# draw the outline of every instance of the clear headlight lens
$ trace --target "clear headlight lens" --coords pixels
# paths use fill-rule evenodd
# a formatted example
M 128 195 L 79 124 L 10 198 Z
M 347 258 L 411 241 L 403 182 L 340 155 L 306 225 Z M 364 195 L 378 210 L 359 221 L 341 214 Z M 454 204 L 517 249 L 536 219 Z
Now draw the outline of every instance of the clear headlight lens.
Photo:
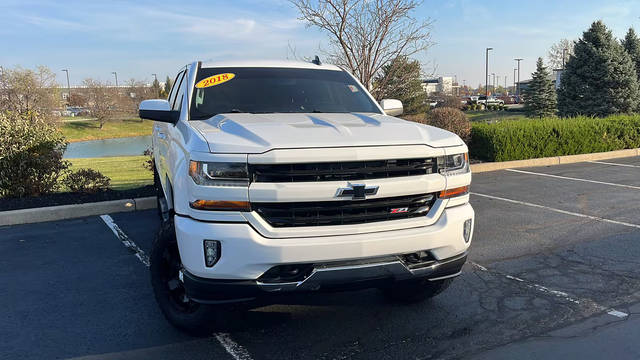
M 200 162 L 196 161 L 190 161 L 189 174 L 196 184 L 206 186 L 249 186 L 249 181 L 247 163 Z
M 462 153 L 458 154 L 449 155 L 438 158 L 438 170 L 440 174 L 447 175 L 454 175 L 466 173 L 470 171 L 468 157 L 468 153 Z

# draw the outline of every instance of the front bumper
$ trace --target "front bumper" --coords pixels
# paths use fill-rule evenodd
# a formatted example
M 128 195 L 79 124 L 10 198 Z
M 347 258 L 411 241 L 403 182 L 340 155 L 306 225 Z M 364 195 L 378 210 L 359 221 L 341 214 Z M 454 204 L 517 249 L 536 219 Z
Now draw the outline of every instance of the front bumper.
M 467 257 L 466 252 L 451 258 L 432 262 L 427 266 L 416 268 L 411 268 L 398 257 L 389 257 L 377 259 L 367 259 L 349 263 L 317 264 L 309 275 L 300 281 L 273 283 L 266 283 L 259 280 L 219 280 L 197 277 L 187 272 L 183 273 L 183 280 L 187 295 L 196 302 L 213 304 L 243 301 L 276 296 L 284 293 L 299 292 L 347 290 L 384 286 L 394 281 L 420 278 L 435 281 L 453 277 L 459 275 Z
M 467 243 L 463 237 L 464 221 L 471 219 L 473 224 L 474 212 L 469 203 L 444 209 L 437 221 L 428 226 L 409 227 L 396 230 L 329 236 L 316 236 L 285 238 L 267 238 L 247 223 L 236 223 L 204 222 L 176 215 L 174 219 L 179 249 L 184 269 L 190 274 L 200 278 L 232 280 L 256 280 L 272 267 L 285 264 L 312 264 L 375 258 L 405 254 L 421 251 L 428 251 L 438 261 L 454 257 L 466 252 L 471 242 L 473 230 Z M 206 268 L 202 242 L 207 239 L 218 240 L 221 244 L 221 257 L 213 267 Z

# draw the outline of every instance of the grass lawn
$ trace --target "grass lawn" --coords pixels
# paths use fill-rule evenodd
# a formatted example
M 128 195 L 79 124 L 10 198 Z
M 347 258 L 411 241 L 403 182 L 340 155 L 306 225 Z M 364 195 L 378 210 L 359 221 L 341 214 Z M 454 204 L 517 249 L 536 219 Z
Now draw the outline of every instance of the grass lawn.
M 92 120 L 65 122 L 60 122 L 60 129 L 69 142 L 125 137 L 146 135 L 150 135 L 152 132 L 153 121 L 146 120 L 142 121 L 136 119 L 118 120 L 107 121 L 101 130 L 97 121 Z
M 69 159 L 72 165 L 71 169 L 76 170 L 82 168 L 90 168 L 98 171 L 111 179 L 111 187 L 115 190 L 125 190 L 152 184 L 153 182 L 153 176 L 152 172 L 144 168 L 143 163 L 149 158 L 146 156 L 124 156 L 122 157 L 83 158 Z
M 511 111 L 468 111 L 465 112 L 467 116 L 471 122 L 490 122 L 498 120 L 500 121 L 513 120 L 521 120 L 526 118 L 523 112 Z

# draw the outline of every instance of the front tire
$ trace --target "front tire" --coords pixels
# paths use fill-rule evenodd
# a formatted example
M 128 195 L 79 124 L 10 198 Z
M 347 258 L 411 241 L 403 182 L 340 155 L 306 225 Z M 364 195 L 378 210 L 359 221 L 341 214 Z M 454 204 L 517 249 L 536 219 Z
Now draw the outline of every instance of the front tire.
M 433 297 L 439 294 L 448 288 L 453 279 L 448 279 L 432 281 L 425 279 L 418 279 L 414 280 L 397 281 L 382 289 L 384 295 L 390 300 L 394 302 L 411 303 L 419 302 Z
M 152 286 L 156 300 L 163 314 L 172 325 L 193 335 L 208 335 L 216 324 L 216 312 L 214 306 L 201 304 L 189 299 L 185 291 L 183 283 L 179 278 L 179 272 L 182 268 L 177 242 L 173 219 L 162 223 L 161 229 L 153 243 L 150 258 L 150 270 Z

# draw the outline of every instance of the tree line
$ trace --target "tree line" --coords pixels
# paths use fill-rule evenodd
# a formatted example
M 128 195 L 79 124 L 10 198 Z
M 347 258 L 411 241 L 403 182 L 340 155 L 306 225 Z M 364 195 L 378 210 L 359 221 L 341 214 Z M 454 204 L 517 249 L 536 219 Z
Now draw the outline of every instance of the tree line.
M 560 78 L 560 84 L 556 92 L 548 71 L 540 58 L 538 59 L 536 72 L 532 73 L 532 79 L 525 94 L 525 110 L 530 117 L 538 117 L 557 115 L 564 117 L 573 117 L 583 115 L 601 117 L 619 113 L 632 113 L 640 111 L 640 41 L 633 28 L 629 29 L 624 39 L 618 41 L 602 21 L 595 21 L 582 37 L 570 45 L 560 45 L 571 50 Z M 556 65 L 558 51 L 557 47 L 549 54 L 555 53 Z

